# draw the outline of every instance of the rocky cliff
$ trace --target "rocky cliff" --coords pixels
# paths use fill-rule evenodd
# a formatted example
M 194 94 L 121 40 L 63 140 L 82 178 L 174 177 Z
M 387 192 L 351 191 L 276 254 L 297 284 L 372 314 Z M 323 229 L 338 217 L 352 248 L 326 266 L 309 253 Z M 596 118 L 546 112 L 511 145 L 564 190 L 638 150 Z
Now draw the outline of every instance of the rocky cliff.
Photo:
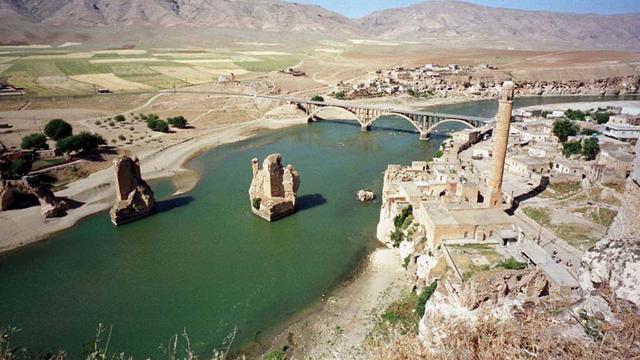
M 599 241 L 594 248 L 587 252 L 583 259 L 583 269 L 580 279 L 587 303 L 597 308 L 597 304 L 604 305 L 602 300 L 592 296 L 593 291 L 607 285 L 618 297 L 633 302 L 640 307 L 640 141 L 636 148 L 636 154 L 633 171 L 627 180 L 623 202 L 617 215 L 610 227 L 605 238 Z
M 296 211 L 296 201 L 297 193 L 300 183 L 300 177 L 297 171 L 290 164 L 285 167 L 282 164 L 282 156 L 279 154 L 270 154 L 264 161 L 261 170 L 257 158 L 252 159 L 252 173 L 253 177 L 249 191 L 250 200 L 252 212 L 266 220 L 273 221 L 291 214 Z
M 155 211 L 155 203 L 154 194 L 150 186 L 141 177 L 139 162 L 137 158 L 131 158 L 127 156 L 123 156 L 113 160 L 116 184 L 116 201 L 110 212 L 111 219 L 114 225 L 120 225 L 140 218 L 148 215 Z

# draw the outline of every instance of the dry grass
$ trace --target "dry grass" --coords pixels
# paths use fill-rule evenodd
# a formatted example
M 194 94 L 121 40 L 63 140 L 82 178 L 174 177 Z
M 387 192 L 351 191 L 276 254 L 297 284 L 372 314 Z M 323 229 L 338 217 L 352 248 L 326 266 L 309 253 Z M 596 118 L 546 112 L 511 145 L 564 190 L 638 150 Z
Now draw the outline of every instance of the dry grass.
M 511 321 L 500 321 L 490 317 L 483 318 L 473 325 L 466 321 L 443 323 L 443 329 L 447 333 L 446 340 L 435 346 L 427 346 L 414 334 L 398 334 L 395 338 L 374 342 L 366 348 L 366 358 L 371 359 L 599 359 L 640 359 L 640 317 L 635 306 L 609 299 L 613 312 L 621 320 L 616 323 L 604 323 L 591 318 L 585 320 L 574 317 L 558 316 L 560 308 L 541 305 L 517 313 Z M 584 326 L 585 337 L 572 337 L 563 335 L 568 327 Z M 595 333 L 586 323 L 599 325 Z

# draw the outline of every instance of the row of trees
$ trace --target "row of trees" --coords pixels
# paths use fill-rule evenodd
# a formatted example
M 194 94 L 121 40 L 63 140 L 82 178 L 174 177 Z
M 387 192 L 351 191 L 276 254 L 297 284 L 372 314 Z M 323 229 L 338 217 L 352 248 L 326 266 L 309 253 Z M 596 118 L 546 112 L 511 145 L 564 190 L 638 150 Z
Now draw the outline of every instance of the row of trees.
M 563 153 L 566 157 L 573 155 L 580 155 L 584 156 L 585 160 L 594 160 L 600 151 L 599 145 L 597 139 L 593 138 L 589 138 L 582 141 L 578 140 L 578 141 L 567 142 L 563 143 Z
M 62 119 L 55 119 L 48 122 L 45 126 L 44 133 L 32 133 L 22 138 L 21 145 L 22 149 L 48 149 L 47 137 L 56 141 L 56 151 L 67 154 L 73 152 L 77 153 L 90 152 L 97 150 L 100 145 L 105 145 L 106 141 L 103 137 L 97 134 L 93 134 L 88 132 L 82 132 L 73 136 L 73 129 L 71 125 Z
M 610 117 L 613 114 L 605 109 L 599 109 L 595 111 L 583 111 L 579 110 L 567 109 L 564 113 L 564 117 L 567 119 L 576 121 L 586 121 L 588 116 L 593 119 L 599 124 L 603 124 L 608 122 Z
M 150 114 L 143 117 L 147 123 L 147 127 L 154 131 L 163 132 L 168 132 L 170 126 L 177 128 L 182 129 L 186 128 L 188 124 L 187 120 L 183 116 L 179 116 L 168 118 L 165 120 L 160 119 L 156 114 Z

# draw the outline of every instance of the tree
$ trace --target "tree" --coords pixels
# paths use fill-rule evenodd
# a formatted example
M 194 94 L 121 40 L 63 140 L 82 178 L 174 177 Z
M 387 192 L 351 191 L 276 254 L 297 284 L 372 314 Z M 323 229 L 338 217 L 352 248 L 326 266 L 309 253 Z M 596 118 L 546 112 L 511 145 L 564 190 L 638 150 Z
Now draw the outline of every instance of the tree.
M 120 114 L 118 115 L 117 115 L 113 118 L 118 122 L 123 122 L 127 119 L 126 118 L 124 115 Z
M 58 140 L 72 135 L 73 130 L 71 125 L 65 121 L 61 119 L 56 119 L 49 121 L 46 125 L 44 129 L 44 133 L 50 138 L 57 141 Z
M 567 119 L 561 119 L 554 122 L 553 129 L 553 134 L 559 138 L 560 142 L 566 142 L 569 136 L 575 136 L 579 130 L 579 126 L 572 121 Z
M 25 157 L 21 158 L 11 162 L 10 169 L 11 175 L 15 177 L 21 177 L 28 174 L 31 170 L 32 166 L 32 161 Z
M 47 139 L 45 135 L 40 133 L 33 133 L 23 137 L 21 143 L 21 148 L 26 149 L 48 149 Z
M 168 124 L 174 127 L 182 129 L 186 128 L 187 124 L 187 120 L 182 116 L 176 116 L 178 117 L 168 118 L 167 120 Z
M 599 124 L 609 123 L 608 122 L 610 118 L 611 114 L 612 113 L 606 112 L 597 112 L 595 115 L 596 122 Z
M 587 160 L 594 160 L 600 151 L 599 145 L 597 139 L 591 138 L 584 140 L 582 147 L 582 154 L 585 158 Z
M 103 137 L 97 134 L 93 134 L 86 132 L 81 132 L 80 134 L 62 139 L 59 140 L 56 145 L 56 149 L 60 152 L 64 153 L 77 152 L 91 152 L 97 150 L 100 145 L 105 145 L 106 141 Z
M 564 115 L 567 119 L 574 120 L 584 121 L 587 115 L 588 114 L 582 111 L 569 109 L 565 111 Z
M 315 96 L 311 97 L 311 101 L 324 102 L 324 98 L 322 96 L 318 95 L 313 95 Z
M 581 154 L 582 150 L 582 146 L 580 141 L 575 141 L 571 142 L 565 142 L 563 145 L 563 154 L 567 157 L 574 155 Z
M 147 125 L 151 130 L 161 132 L 165 132 L 165 133 L 169 131 L 169 127 L 167 122 L 166 121 L 153 118 L 149 117 L 147 121 Z
M 334 93 L 334 97 L 339 100 L 344 100 L 346 97 L 345 93 L 343 91 L 339 91 Z

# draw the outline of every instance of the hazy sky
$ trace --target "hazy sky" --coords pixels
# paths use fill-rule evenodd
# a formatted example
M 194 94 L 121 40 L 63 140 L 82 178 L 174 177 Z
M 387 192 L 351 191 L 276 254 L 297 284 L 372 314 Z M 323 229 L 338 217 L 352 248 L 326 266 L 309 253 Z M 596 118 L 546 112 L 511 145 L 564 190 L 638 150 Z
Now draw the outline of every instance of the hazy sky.
M 466 1 L 484 5 L 498 7 L 505 7 L 532 10 L 545 10 L 570 12 L 612 14 L 632 12 L 640 12 L 640 0 L 468 0 Z M 420 2 L 423 0 L 288 0 L 292 2 L 316 4 L 350 17 L 361 17 L 366 15 L 373 11 L 388 8 L 406 6 Z

